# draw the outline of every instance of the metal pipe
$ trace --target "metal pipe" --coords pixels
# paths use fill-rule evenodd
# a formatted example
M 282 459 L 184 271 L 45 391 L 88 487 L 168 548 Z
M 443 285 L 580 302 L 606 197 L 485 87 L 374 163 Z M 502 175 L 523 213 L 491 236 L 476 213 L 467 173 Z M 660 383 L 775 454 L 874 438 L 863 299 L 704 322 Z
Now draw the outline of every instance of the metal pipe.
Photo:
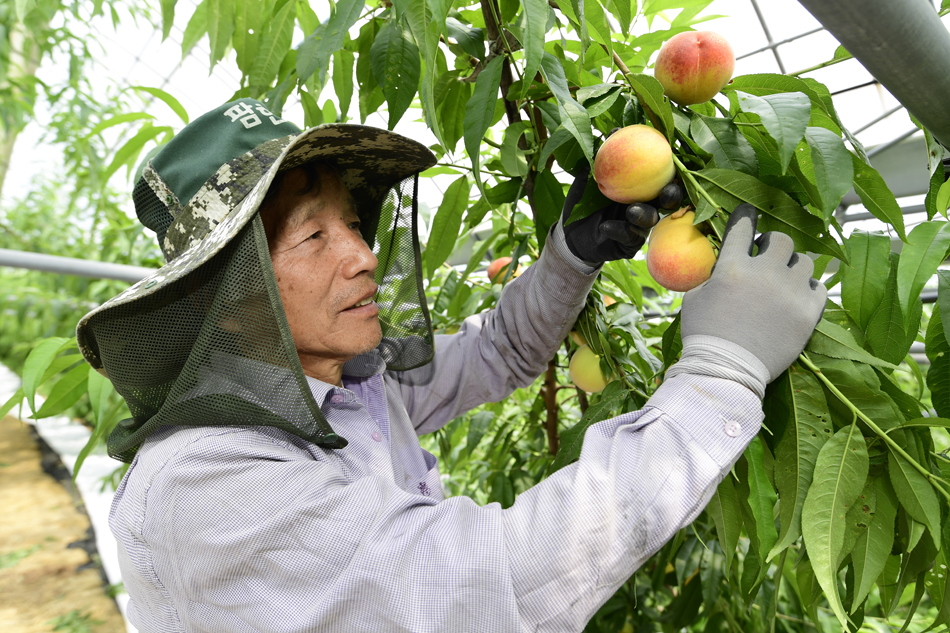
M 70 275 L 94 278 L 113 279 L 130 283 L 134 283 L 155 272 L 157 269 L 50 255 L 16 250 L 0 249 L 0 266 L 26 269 Z
M 872 219 L 876 219 L 877 216 L 869 212 L 865 211 L 863 212 L 844 213 L 837 216 L 839 223 L 843 225 L 849 222 L 868 220 Z M 918 205 L 910 205 L 902 208 L 902 216 L 907 216 L 913 214 L 927 212 L 926 205 L 920 204 Z
M 944 145 L 950 146 L 950 112 L 946 106 L 950 101 L 950 35 L 930 2 L 926 0 L 799 0 L 802 5 L 900 102 Z

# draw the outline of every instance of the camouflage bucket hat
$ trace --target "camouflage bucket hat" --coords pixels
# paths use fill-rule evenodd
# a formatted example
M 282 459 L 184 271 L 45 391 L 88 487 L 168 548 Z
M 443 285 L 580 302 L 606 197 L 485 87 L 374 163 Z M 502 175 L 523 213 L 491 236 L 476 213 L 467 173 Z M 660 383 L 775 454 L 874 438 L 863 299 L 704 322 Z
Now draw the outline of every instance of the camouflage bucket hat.
M 422 143 L 385 130 L 356 124 L 327 124 L 304 130 L 272 114 L 263 104 L 252 99 L 242 99 L 222 105 L 186 125 L 144 168 L 132 194 L 138 216 L 145 226 L 155 231 L 167 264 L 84 316 L 77 326 L 77 339 L 83 356 L 95 370 L 106 373 L 88 323 L 113 309 L 145 300 L 207 263 L 233 240 L 257 213 L 276 174 L 314 161 L 333 165 L 356 201 L 363 223 L 360 230 L 374 251 L 396 250 L 394 245 L 380 244 L 380 214 L 393 216 L 384 199 L 412 197 L 411 233 L 415 233 L 415 179 L 420 172 L 434 165 L 437 159 Z M 394 265 L 410 275 L 416 273 L 403 257 Z M 401 348 L 396 338 L 387 338 L 385 328 L 382 347 Z M 378 272 L 377 276 L 396 277 L 394 266 Z M 412 235 L 415 253 L 408 254 L 418 265 L 418 240 Z M 421 293 L 421 281 L 411 280 L 412 291 Z M 423 318 L 428 326 L 428 313 L 421 295 Z

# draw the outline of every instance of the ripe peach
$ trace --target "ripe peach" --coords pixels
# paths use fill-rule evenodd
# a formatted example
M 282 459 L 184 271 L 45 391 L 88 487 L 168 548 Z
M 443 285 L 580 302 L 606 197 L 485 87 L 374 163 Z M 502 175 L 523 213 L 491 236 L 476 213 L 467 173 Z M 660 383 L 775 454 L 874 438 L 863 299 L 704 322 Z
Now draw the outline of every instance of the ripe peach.
M 572 356 L 569 366 L 569 375 L 574 385 L 585 391 L 595 393 L 601 392 L 609 381 L 603 374 L 600 368 L 600 358 L 586 345 L 582 345 Z
M 492 283 L 500 283 L 504 278 L 508 270 L 508 265 L 512 261 L 512 257 L 502 257 L 492 261 L 487 270 L 487 275 Z M 520 264 L 510 277 L 514 278 L 520 275 L 522 270 Z
M 654 128 L 639 124 L 625 127 L 611 135 L 601 147 L 595 157 L 593 169 L 594 177 L 601 192 L 608 198 L 616 202 L 627 204 L 652 200 L 673 179 L 675 172 L 671 148 L 665 136 Z
M 710 31 L 680 33 L 674 36 L 663 45 L 656 60 L 654 75 L 661 84 L 667 97 L 681 105 L 689 105 L 709 101 L 731 80 L 735 64 L 735 57 L 731 47 L 727 40 L 718 34 Z
M 662 219 L 652 230 L 646 256 L 648 270 L 653 278 L 661 285 L 670 290 L 685 292 L 697 286 L 709 278 L 716 257 L 711 244 L 692 222 L 696 213 L 683 209 Z

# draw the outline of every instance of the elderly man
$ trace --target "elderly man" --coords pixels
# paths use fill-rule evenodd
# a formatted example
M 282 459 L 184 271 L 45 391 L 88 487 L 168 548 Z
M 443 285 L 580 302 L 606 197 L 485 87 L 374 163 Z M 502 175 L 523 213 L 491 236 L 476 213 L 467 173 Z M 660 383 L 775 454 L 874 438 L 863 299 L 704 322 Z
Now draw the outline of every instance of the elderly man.
M 443 498 L 437 461 L 416 439 L 481 403 L 497 401 L 537 378 L 570 330 L 603 261 L 634 256 L 657 217 L 652 207 L 606 208 L 575 224 L 554 227 L 539 260 L 507 287 L 494 310 L 467 319 L 456 335 L 432 338 L 421 282 L 415 220 L 417 175 L 435 161 L 425 146 L 392 133 L 357 125 L 329 125 L 302 132 L 247 98 L 215 109 L 190 124 L 146 165 L 133 193 L 139 218 L 158 234 L 168 265 L 88 315 L 78 325 L 79 344 L 88 362 L 111 378 L 133 412 L 109 437 L 110 453 L 132 463 L 116 495 L 111 515 L 133 622 L 141 631 L 578 631 L 644 560 L 695 517 L 761 425 L 763 388 L 796 358 L 820 317 L 826 298 L 808 259 L 795 256 L 788 236 L 767 233 L 759 239 L 759 255 L 751 257 L 756 214 L 748 205 L 734 211 L 713 279 L 686 295 L 682 313 L 683 355 L 644 409 L 590 427 L 580 459 L 519 496 L 513 507 L 479 506 L 466 497 Z M 569 194 L 564 216 L 581 196 L 587 178 L 580 178 Z

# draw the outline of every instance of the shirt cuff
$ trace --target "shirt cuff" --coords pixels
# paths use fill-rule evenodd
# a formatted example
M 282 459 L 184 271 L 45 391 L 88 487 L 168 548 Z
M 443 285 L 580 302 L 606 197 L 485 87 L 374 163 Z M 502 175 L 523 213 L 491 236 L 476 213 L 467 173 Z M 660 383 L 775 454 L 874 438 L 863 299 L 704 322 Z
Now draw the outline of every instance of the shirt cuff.
M 764 397 L 766 385 L 770 377 L 769 371 L 757 357 L 742 347 L 732 342 L 718 337 L 705 335 L 691 335 L 683 338 L 683 351 L 680 361 L 670 367 L 666 374 L 667 379 L 682 374 L 690 374 L 721 378 L 734 381 L 753 391 L 760 399 Z
M 559 220 L 552 228 L 549 234 L 547 243 L 552 244 L 561 257 L 578 271 L 585 274 L 590 274 L 599 270 L 603 263 L 596 263 L 588 262 L 579 258 L 572 253 L 567 245 L 561 221 Z
M 735 382 L 724 379 L 686 374 L 666 379 L 649 400 L 645 407 L 659 409 L 701 445 L 721 468 L 730 468 L 738 456 L 759 432 L 764 417 L 761 402 L 752 392 Z

